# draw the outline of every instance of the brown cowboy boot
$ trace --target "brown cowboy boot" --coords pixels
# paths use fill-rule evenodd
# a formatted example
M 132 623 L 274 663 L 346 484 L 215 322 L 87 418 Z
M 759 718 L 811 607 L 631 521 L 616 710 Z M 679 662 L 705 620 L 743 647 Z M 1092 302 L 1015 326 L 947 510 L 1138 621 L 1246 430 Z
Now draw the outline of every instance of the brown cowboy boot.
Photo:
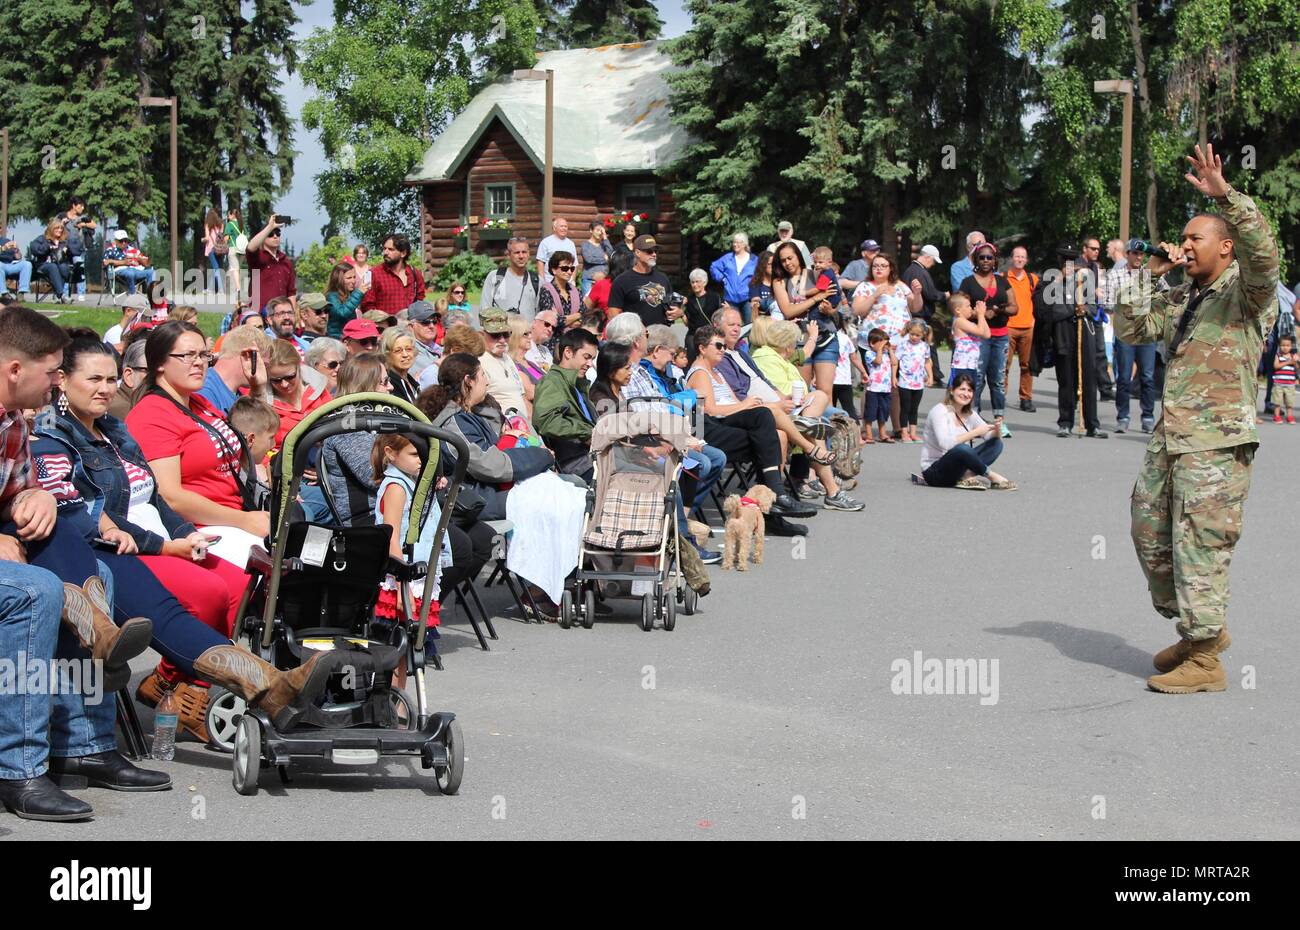
M 102 663 L 103 686 L 106 692 L 116 692 L 128 684 L 130 677 L 129 660 L 147 649 L 152 638 L 152 622 L 146 618 L 134 618 L 126 621 L 120 628 L 113 623 L 102 580 L 97 576 L 93 576 L 80 586 L 64 582 L 65 593 L 62 620 L 73 631 L 82 647 L 91 653 L 91 658 Z
M 179 707 L 178 720 L 178 728 L 182 731 L 187 731 L 203 742 L 210 742 L 210 735 L 206 725 L 206 712 L 209 700 L 209 689 L 192 683 L 178 682 L 172 691 Z M 135 693 L 136 700 L 149 707 L 156 707 L 161 700 L 166 683 L 156 670 L 141 682 Z
M 282 671 L 243 648 L 231 644 L 211 647 L 194 662 L 194 669 L 197 674 L 243 696 L 250 706 L 264 710 L 278 729 L 290 727 L 300 711 L 322 691 L 329 676 L 347 662 L 348 656 L 341 651 L 318 652 L 302 665 L 289 671 Z
M 1180 639 L 1179 642 L 1162 650 L 1153 657 L 1153 666 L 1162 673 L 1171 671 L 1183 663 L 1189 655 L 1189 647 L 1194 645 L 1194 641 Z M 1217 636 L 1212 642 L 1216 645 L 1213 651 L 1216 655 L 1225 651 L 1232 643 L 1225 623 Z
M 1167 673 L 1150 677 L 1147 682 L 1149 688 L 1162 693 L 1177 694 L 1226 691 L 1227 685 L 1226 674 L 1216 654 L 1217 640 L 1205 640 L 1187 643 L 1187 656 L 1182 663 Z

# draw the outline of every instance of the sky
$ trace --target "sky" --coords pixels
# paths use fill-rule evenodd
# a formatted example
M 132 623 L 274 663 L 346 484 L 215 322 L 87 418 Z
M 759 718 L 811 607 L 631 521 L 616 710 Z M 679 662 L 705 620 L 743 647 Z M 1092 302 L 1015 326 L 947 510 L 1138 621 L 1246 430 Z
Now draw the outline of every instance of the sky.
M 314 177 L 325 169 L 326 163 L 317 138 L 297 124 L 295 128 L 295 147 L 300 153 L 295 160 L 293 184 L 287 196 L 279 202 L 278 211 L 294 218 L 294 224 L 286 228 L 286 242 L 299 252 L 312 242 L 320 240 L 320 232 L 327 218 L 317 199 Z M 333 16 L 333 4 L 328 0 L 315 0 L 309 5 L 298 7 L 301 22 L 296 26 L 295 35 L 298 40 L 306 39 L 314 29 L 331 26 Z M 683 9 L 682 0 L 663 0 L 655 4 L 664 22 L 663 38 L 672 38 L 683 34 L 690 25 L 689 14 Z M 299 74 L 288 75 L 283 88 L 288 110 L 297 117 L 310 95 Z

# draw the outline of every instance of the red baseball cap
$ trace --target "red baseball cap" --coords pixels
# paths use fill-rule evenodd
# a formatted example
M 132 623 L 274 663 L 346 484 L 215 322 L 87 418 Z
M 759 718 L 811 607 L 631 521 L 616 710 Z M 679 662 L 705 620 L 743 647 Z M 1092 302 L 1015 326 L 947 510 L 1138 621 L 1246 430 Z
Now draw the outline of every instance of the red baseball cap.
M 380 335 L 379 331 L 374 322 L 364 319 L 353 319 L 344 326 L 342 333 L 345 338 L 356 340 L 363 340 L 373 338 L 377 339 Z

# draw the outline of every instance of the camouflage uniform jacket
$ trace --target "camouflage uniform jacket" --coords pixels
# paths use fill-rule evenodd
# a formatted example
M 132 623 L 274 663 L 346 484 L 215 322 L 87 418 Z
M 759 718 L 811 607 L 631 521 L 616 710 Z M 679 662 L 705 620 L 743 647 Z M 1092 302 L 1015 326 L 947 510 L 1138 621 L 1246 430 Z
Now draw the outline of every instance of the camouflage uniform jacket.
M 1191 295 L 1190 281 L 1153 295 L 1149 275 L 1133 275 L 1124 282 L 1116 304 L 1116 337 L 1134 345 L 1163 339 L 1167 365 L 1163 399 L 1163 413 L 1147 449 L 1175 454 L 1259 443 L 1255 424 L 1256 372 L 1264 338 L 1278 313 L 1279 252 L 1269 225 L 1250 197 L 1231 189 L 1220 202 L 1222 215 L 1233 231 L 1236 258 L 1208 288 L 1176 353 L 1171 358 L 1167 350 Z

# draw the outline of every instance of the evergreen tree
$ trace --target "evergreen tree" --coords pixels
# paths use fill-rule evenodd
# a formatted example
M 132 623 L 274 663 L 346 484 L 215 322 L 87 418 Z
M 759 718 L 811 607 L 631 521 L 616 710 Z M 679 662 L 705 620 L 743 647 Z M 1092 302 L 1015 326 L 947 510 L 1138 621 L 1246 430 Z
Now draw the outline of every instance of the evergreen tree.
M 563 0 L 553 6 L 568 8 L 563 18 L 563 31 L 566 47 L 585 48 L 616 44 L 653 40 L 658 38 L 663 27 L 663 23 L 652 0 Z

